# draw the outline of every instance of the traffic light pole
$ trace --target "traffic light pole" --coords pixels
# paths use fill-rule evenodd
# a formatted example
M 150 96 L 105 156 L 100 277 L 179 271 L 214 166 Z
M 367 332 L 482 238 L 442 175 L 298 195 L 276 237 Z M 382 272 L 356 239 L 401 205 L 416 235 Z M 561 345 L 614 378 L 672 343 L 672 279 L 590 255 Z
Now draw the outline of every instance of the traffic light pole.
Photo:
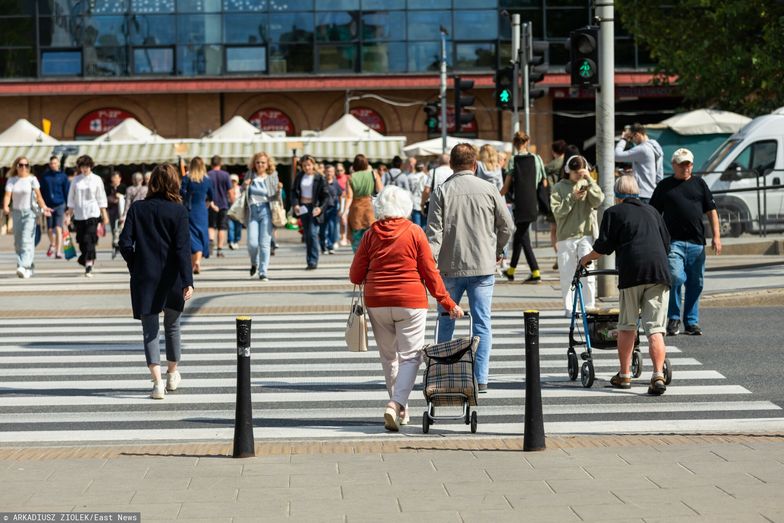
M 447 73 L 446 35 L 447 36 L 446 30 L 442 27 L 440 32 L 441 36 L 441 57 L 440 80 L 440 93 L 441 115 L 441 128 L 442 150 L 442 155 L 447 152 Z
M 614 0 L 605 0 L 597 4 L 596 11 L 596 16 L 599 20 L 599 46 L 600 60 L 599 77 L 600 83 L 598 95 L 596 99 L 597 145 L 597 159 L 600 182 L 605 198 L 600 207 L 600 224 L 604 211 L 614 204 L 614 161 L 615 109 L 614 98 L 615 94 L 614 73 Z M 617 293 L 613 278 L 608 276 L 600 276 L 598 283 L 598 297 L 609 297 Z M 614 256 L 602 256 L 599 261 L 599 269 L 615 269 L 615 261 Z
M 512 136 L 520 130 L 519 104 L 520 66 L 520 35 L 521 23 L 520 14 L 512 14 L 512 50 L 513 74 L 512 97 L 513 108 L 512 129 Z
M 532 46 L 532 30 L 530 22 L 525 22 L 522 27 L 522 47 L 519 62 L 522 66 L 523 72 L 523 78 L 522 82 L 524 111 L 525 131 L 526 135 L 530 136 L 530 103 L 529 90 L 530 86 L 529 77 L 529 58 L 532 53 L 531 44 Z

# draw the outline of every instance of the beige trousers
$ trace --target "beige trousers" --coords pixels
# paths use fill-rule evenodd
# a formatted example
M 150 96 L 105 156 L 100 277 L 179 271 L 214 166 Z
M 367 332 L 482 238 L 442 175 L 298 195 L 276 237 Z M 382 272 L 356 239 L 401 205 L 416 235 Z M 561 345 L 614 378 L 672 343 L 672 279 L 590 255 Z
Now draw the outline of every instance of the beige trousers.
M 427 309 L 419 309 L 396 307 L 373 307 L 367 309 L 385 376 L 386 385 L 390 398 L 402 406 L 406 406 L 417 377 L 418 370 L 422 360 L 422 349 L 424 345 Z

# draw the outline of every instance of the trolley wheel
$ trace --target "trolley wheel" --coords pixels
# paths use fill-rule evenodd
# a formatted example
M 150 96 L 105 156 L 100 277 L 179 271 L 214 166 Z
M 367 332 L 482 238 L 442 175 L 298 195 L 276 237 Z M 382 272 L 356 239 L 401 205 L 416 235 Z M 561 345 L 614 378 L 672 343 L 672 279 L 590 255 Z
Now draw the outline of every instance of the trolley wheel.
M 668 358 L 665 358 L 663 365 L 663 371 L 665 383 L 667 385 L 669 385 L 672 379 L 672 367 Z
M 476 411 L 473 411 L 471 415 L 471 420 L 470 425 L 471 433 L 476 433 L 477 429 L 478 421 L 478 416 Z
M 643 369 L 643 365 L 641 353 L 639 351 L 635 350 L 632 355 L 632 362 L 631 364 L 632 374 L 634 378 L 638 378 L 642 375 Z
M 427 412 L 426 411 L 423 415 L 422 427 L 423 433 L 427 434 L 429 432 L 430 424 L 430 419 Z
M 471 416 L 471 411 L 469 406 L 466 410 L 466 414 L 464 420 L 465 420 L 465 424 L 468 425 L 470 424 Z
M 578 360 L 576 354 L 572 351 L 567 352 L 568 368 L 568 375 L 571 381 L 575 381 L 578 376 Z
M 591 361 L 587 361 L 582 364 L 581 370 L 581 382 L 584 388 L 590 388 L 593 384 L 595 378 L 594 369 L 593 365 Z

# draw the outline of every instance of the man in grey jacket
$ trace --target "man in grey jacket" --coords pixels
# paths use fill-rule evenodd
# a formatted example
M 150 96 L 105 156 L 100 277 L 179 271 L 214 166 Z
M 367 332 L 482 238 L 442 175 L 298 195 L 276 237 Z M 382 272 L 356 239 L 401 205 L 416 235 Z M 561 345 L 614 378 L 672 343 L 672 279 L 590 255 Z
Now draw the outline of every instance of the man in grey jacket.
M 633 173 L 638 183 L 640 190 L 639 199 L 648 204 L 656 186 L 663 179 L 663 151 L 659 143 L 655 140 L 648 138 L 645 128 L 640 123 L 635 123 L 623 132 L 622 136 L 615 149 L 615 162 L 631 162 Z M 625 149 L 630 140 L 636 145 L 627 151 Z
M 473 335 L 481 337 L 473 369 L 481 393 L 487 391 L 490 352 L 492 347 L 491 308 L 497 261 L 501 258 L 502 253 L 515 228 L 505 203 L 495 186 L 475 176 L 477 152 L 472 145 L 463 143 L 456 146 L 451 150 L 450 165 L 455 173 L 436 188 L 430 201 L 427 232 L 432 250 L 446 287 L 455 303 L 459 303 L 464 293 L 467 294 L 473 322 Z M 447 317 L 439 317 L 438 342 L 451 340 L 454 330 L 454 321 Z

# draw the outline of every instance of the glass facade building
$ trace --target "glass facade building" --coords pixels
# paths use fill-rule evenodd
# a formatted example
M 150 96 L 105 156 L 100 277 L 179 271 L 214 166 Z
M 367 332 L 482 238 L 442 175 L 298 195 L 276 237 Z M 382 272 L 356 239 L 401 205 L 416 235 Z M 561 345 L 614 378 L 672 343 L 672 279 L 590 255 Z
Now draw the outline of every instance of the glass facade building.
M 439 26 L 448 30 L 448 62 L 454 71 L 489 72 L 509 59 L 510 21 L 502 12 L 518 13 L 533 25 L 534 39 L 549 41 L 549 64 L 560 73 L 569 56 L 563 45 L 571 30 L 590 23 L 590 0 L 0 0 L 0 78 L 6 79 L 165 76 L 194 77 L 321 74 L 326 75 L 419 73 L 437 70 L 440 51 Z M 616 27 L 616 65 L 619 70 L 649 68 L 649 60 L 617 22 Z

